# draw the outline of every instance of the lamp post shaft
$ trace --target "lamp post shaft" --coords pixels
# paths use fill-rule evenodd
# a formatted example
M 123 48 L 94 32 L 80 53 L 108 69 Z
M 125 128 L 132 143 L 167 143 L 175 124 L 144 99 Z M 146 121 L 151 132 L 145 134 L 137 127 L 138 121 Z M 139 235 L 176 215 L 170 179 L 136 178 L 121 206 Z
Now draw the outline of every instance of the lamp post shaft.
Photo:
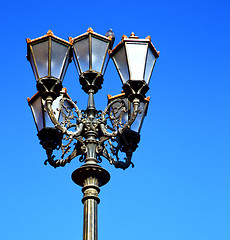
M 84 181 L 84 185 L 82 191 L 84 195 L 82 201 L 84 205 L 83 235 L 83 240 L 98 240 L 98 223 L 97 210 L 97 206 L 100 201 L 98 195 L 98 194 L 100 190 L 98 186 L 98 181 L 96 178 L 90 177 Z
M 77 185 L 82 186 L 82 190 L 83 194 L 82 202 L 84 205 L 84 209 L 83 232 L 83 240 L 98 240 L 98 223 L 97 206 L 100 201 L 98 195 L 100 191 L 100 187 L 104 185 L 109 182 L 110 178 L 109 172 L 104 169 L 100 166 L 96 164 L 92 164 L 86 163 L 72 173 L 72 179 Z

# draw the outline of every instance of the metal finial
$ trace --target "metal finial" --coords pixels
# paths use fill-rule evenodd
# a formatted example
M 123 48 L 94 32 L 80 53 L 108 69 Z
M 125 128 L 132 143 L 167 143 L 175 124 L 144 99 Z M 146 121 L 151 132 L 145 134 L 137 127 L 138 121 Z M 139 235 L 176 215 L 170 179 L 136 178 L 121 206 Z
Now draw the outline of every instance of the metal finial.
M 90 26 L 87 31 L 88 33 L 92 33 L 93 31 L 93 30 Z
M 133 33 L 135 32 L 132 32 L 130 36 L 130 38 L 136 39 L 140 38 Z
M 48 30 L 47 35 L 51 36 L 54 35 L 52 31 L 50 30 Z

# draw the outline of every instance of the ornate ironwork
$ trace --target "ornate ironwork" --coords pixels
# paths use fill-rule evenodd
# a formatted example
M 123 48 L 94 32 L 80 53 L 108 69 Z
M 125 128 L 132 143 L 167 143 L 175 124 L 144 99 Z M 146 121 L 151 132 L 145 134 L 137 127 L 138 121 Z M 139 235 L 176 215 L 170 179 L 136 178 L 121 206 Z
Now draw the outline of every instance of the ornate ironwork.
M 125 169 L 134 164 L 131 162 L 132 152 L 136 150 L 137 144 L 129 143 L 134 145 L 125 150 L 127 155 L 122 162 L 118 156 L 120 151 L 124 151 L 125 147 L 124 144 L 127 144 L 122 137 L 123 135 L 127 136 L 128 130 L 140 111 L 138 108 L 139 102 L 138 98 L 133 100 L 134 109 L 130 116 L 129 122 L 122 122 L 122 115 L 127 112 L 125 102 L 121 99 L 116 99 L 108 104 L 104 111 L 96 111 L 94 104 L 94 92 L 89 90 L 88 108 L 85 110 L 80 111 L 75 102 L 68 98 L 64 97 L 61 98 L 59 107 L 56 109 L 56 115 L 60 115 L 59 120 L 56 117 L 52 107 L 53 100 L 51 96 L 46 98 L 46 111 L 48 112 L 49 116 L 56 128 L 63 136 L 62 143 L 56 146 L 57 149 L 60 148 L 62 153 L 59 159 L 55 160 L 55 156 L 53 154 L 53 148 L 46 148 L 47 155 L 48 159 L 44 162 L 49 164 L 54 167 L 64 166 L 74 158 L 80 155 L 79 162 L 86 162 L 88 158 L 94 157 L 99 164 L 102 160 L 101 156 L 105 158 L 117 168 Z M 115 105 L 116 105 L 111 112 L 110 110 L 111 106 Z M 117 146 L 112 144 L 117 142 Z

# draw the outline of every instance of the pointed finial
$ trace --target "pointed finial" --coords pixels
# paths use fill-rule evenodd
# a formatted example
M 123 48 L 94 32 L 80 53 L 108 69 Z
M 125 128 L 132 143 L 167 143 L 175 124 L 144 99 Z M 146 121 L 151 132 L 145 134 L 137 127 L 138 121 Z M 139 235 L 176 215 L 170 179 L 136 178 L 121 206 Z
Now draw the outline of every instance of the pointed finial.
M 54 35 L 52 31 L 50 30 L 49 29 L 46 35 L 51 36 L 53 36 Z
M 29 43 L 31 42 L 31 39 L 27 38 L 26 37 L 26 42 Z
M 151 36 L 147 36 L 146 39 L 149 39 L 151 42 Z
M 93 30 L 90 26 L 87 31 L 88 33 L 92 33 L 93 31 Z
M 130 36 L 130 38 L 136 39 L 140 38 L 133 33 L 135 32 L 132 32 Z
M 70 44 L 73 44 L 73 38 L 71 37 L 67 38 L 69 39 Z

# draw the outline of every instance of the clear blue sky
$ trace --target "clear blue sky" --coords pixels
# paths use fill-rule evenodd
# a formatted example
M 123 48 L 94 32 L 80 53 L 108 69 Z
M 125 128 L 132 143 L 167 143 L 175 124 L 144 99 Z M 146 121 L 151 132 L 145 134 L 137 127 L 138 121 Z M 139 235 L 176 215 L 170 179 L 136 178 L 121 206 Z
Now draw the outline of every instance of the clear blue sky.
M 99 240 L 131 239 L 170 240 L 230 240 L 230 234 L 230 46 L 230 35 L 229 0 L 211 1 L 172 1 L 166 0 L 154 1 L 18 1 L 3 1 L 0 11 L 1 56 L 0 60 L 1 72 L 1 101 L 2 107 L 0 122 L 1 129 L 0 204 L 0 239 L 9 240 L 45 240 L 82 239 L 82 224 L 83 206 L 81 202 L 81 188 L 74 184 L 70 178 L 72 171 L 81 166 L 77 158 L 64 168 L 54 169 L 43 164 L 46 158 L 45 152 L 39 144 L 34 123 L 26 99 L 36 92 L 35 81 L 30 65 L 26 58 L 26 38 L 35 38 L 43 35 L 50 29 L 58 36 L 67 40 L 69 36 L 75 37 L 85 32 L 89 26 L 102 35 L 111 27 L 116 35 L 115 46 L 124 34 L 129 36 L 133 30 L 141 38 L 150 35 L 155 46 L 161 53 L 152 76 L 149 93 L 151 100 L 147 117 L 142 128 L 141 142 L 133 158 L 135 167 L 125 171 L 113 168 L 105 159 L 101 165 L 111 173 L 111 182 L 101 189 L 99 211 Z M 96 96 L 96 104 L 98 108 L 104 109 L 106 105 L 106 94 L 120 94 L 121 82 L 111 60 L 106 73 L 103 88 Z M 76 69 L 72 63 L 63 82 L 72 98 L 77 101 L 81 109 L 86 108 L 86 97 L 80 88 Z

